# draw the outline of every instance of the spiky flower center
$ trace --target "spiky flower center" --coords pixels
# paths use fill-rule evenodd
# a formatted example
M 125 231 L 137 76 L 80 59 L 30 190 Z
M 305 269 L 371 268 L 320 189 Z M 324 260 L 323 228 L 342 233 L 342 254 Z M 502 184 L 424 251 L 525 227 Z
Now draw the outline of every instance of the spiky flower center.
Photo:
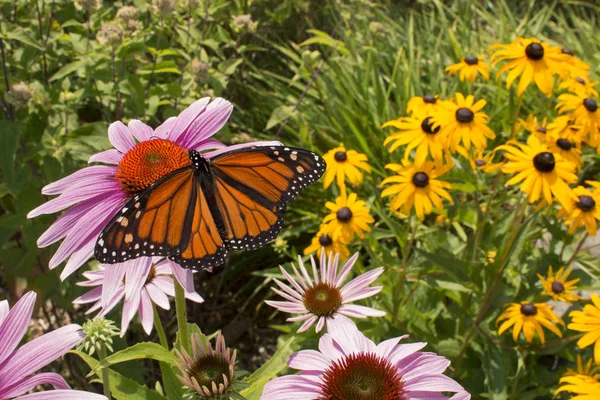
M 412 179 L 412 183 L 416 186 L 420 188 L 422 188 L 426 187 L 429 183 L 429 178 L 427 174 L 423 172 L 418 172 L 413 175 Z
M 421 125 L 421 129 L 427 134 L 435 134 L 440 131 L 440 127 L 439 125 L 433 129 L 433 125 L 431 121 L 432 117 L 427 117 L 422 121 Z
M 463 58 L 464 62 L 469 65 L 477 65 L 478 63 L 478 57 L 474 56 L 468 56 Z
M 457 121 L 461 123 L 469 123 L 473 121 L 474 117 L 474 113 L 470 109 L 465 107 L 461 107 L 456 110 L 455 116 Z
M 230 365 L 221 354 L 212 354 L 203 355 L 193 360 L 193 364 L 186 372 L 190 378 L 195 378 L 200 387 L 212 388 L 214 382 L 217 387 L 221 384 L 226 388 L 229 383 L 230 369 Z
M 560 293 L 564 292 L 565 289 L 563 284 L 562 283 L 558 281 L 554 281 L 553 283 L 552 281 L 551 287 L 552 291 L 556 294 L 560 294 Z
M 592 98 L 586 98 L 583 100 L 583 104 L 586 109 L 590 112 L 596 112 L 598 108 L 597 102 Z
M 553 154 L 549 152 L 541 152 L 536 155 L 533 159 L 533 163 L 535 168 L 540 172 L 548 173 L 553 171 L 555 167 L 555 159 Z
M 567 151 L 571 150 L 573 146 L 569 140 L 562 138 L 561 138 L 556 141 L 556 145 L 563 150 Z
M 579 200 L 577 204 L 577 207 L 581 209 L 582 211 L 586 212 L 590 211 L 594 209 L 596 204 L 594 199 L 590 196 L 586 195 L 581 195 L 583 196 L 579 196 Z
M 321 317 L 331 317 L 339 308 L 342 304 L 342 296 L 340 290 L 336 287 L 328 283 L 322 282 L 310 287 L 304 292 L 303 301 L 305 308 L 314 315 Z
M 334 154 L 334 159 L 338 162 L 345 162 L 347 159 L 347 153 L 344 151 L 339 151 Z
M 345 223 L 349 222 L 352 218 L 353 214 L 350 208 L 348 207 L 342 207 L 336 212 L 336 216 L 337 220 L 343 223 Z
M 526 47 L 525 52 L 527 57 L 532 60 L 536 61 L 541 60 L 544 56 L 544 50 L 543 46 L 539 43 L 531 43 Z
M 538 125 L 536 129 L 538 133 L 546 134 L 547 132 L 547 131 L 546 127 L 539 125 Z
M 366 353 L 350 354 L 342 359 L 334 362 L 324 373 L 322 383 L 320 383 L 320 393 L 319 400 L 408 400 L 407 392 L 403 389 L 404 383 L 397 369 L 389 361 L 374 354 Z
M 331 237 L 327 234 L 322 234 L 319 238 L 319 244 L 324 247 L 327 247 L 332 245 L 333 243 L 333 241 Z
M 534 305 L 530 303 L 526 303 L 521 305 L 520 310 L 521 314 L 525 316 L 533 316 L 537 314 L 537 309 Z
M 424 103 L 432 104 L 435 104 L 437 101 L 437 99 L 432 95 L 425 95 L 421 97 L 423 98 Z
M 162 139 L 154 139 L 147 141 L 139 142 L 135 147 L 126 153 L 117 168 L 116 177 L 124 192 L 132 196 L 137 194 L 145 189 L 162 177 L 176 170 L 190 165 L 191 163 L 186 149 L 170 141 Z

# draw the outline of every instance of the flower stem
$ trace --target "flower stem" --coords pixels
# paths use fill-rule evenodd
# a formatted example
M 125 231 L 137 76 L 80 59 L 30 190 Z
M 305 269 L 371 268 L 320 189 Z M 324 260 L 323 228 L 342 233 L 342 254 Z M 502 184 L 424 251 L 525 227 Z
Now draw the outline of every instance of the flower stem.
M 157 331 L 157 332 L 159 339 L 160 344 L 167 349 L 169 349 L 169 345 L 166 337 L 162 322 L 160 318 L 160 316 L 155 305 L 153 305 L 154 319 L 154 325 Z
M 102 376 L 103 390 L 104 395 L 110 400 L 112 398 L 111 395 L 109 377 L 109 371 L 107 367 L 101 369 Z M 100 362 L 105 359 L 107 355 L 106 352 L 106 348 L 103 346 L 101 346 L 98 351 L 99 359 Z
M 189 345 L 189 341 L 187 321 L 187 313 L 185 296 L 185 292 L 183 288 L 176 279 L 174 279 L 175 289 L 176 312 L 177 318 L 178 328 L 180 343 L 181 347 L 190 353 Z
M 568 267 L 575 259 L 577 255 L 581 249 L 584 243 L 588 236 L 587 232 L 586 232 L 577 246 L 569 260 L 565 263 L 565 266 Z M 564 247 L 567 247 L 565 245 L 563 248 L 564 251 Z

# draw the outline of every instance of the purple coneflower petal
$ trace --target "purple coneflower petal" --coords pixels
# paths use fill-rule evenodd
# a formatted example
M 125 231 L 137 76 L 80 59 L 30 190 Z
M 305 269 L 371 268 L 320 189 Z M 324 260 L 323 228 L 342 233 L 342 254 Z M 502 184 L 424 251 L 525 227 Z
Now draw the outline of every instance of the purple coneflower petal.
M 105 396 L 97 394 L 86 392 L 74 390 L 53 390 L 55 391 L 40 392 L 23 396 L 14 400 L 108 400 Z
M 390 339 L 382 342 L 377 345 L 375 351 L 376 354 L 383 358 L 388 358 L 400 341 L 408 337 L 408 335 L 403 335 L 403 336 Z
M 154 130 L 154 136 L 155 136 L 162 139 L 167 139 L 169 135 L 169 133 L 175 123 L 177 119 L 177 117 L 170 117 Z
M 95 206 L 95 203 L 89 202 L 84 202 L 79 204 L 78 204 L 68 210 L 62 215 L 38 238 L 37 243 L 38 247 L 41 248 L 46 247 L 67 236 L 67 235 L 71 230 L 74 224 L 85 214 Z
M 298 375 L 288 375 L 269 382 L 265 385 L 261 398 L 263 400 L 288 400 L 292 399 L 297 400 L 314 400 L 320 395 L 318 386 L 306 377 Z
M 346 355 L 343 350 L 341 346 L 334 340 L 330 334 L 325 334 L 320 338 L 318 347 L 320 352 L 324 354 L 328 358 L 332 361 L 336 361 Z
M 170 268 L 172 273 L 175 278 L 184 289 L 186 292 L 193 293 L 195 290 L 194 286 L 194 282 L 193 271 L 189 269 L 186 269 L 180 266 L 176 263 L 167 259 L 165 262 Z
M 360 275 L 352 280 L 344 286 L 341 290 L 341 294 L 345 297 L 351 297 L 355 295 L 375 281 L 383 272 L 385 270 L 382 268 L 376 268 Z
M 283 292 L 278 289 L 274 287 L 272 287 L 272 290 L 279 295 L 284 298 L 295 304 L 303 304 L 303 303 L 302 299 L 298 299 L 298 297 L 289 295 L 287 293 Z
M 125 299 L 126 301 L 138 295 L 144 286 L 148 277 L 149 272 L 152 267 L 153 259 L 152 257 L 142 257 L 123 263 L 125 278 Z M 105 286 L 110 283 L 105 279 Z
M 315 330 L 317 334 L 318 333 L 323 329 L 327 320 L 327 318 L 325 317 L 319 317 Z
M 114 192 L 114 188 L 102 184 L 96 186 L 84 188 L 64 193 L 57 197 L 52 199 L 36 208 L 28 213 L 27 217 L 32 218 L 44 214 L 50 214 L 55 213 L 83 201 L 92 200 L 97 203 L 106 197 L 106 193 Z
M 193 103 L 189 107 L 179 114 L 175 122 L 168 131 L 168 139 L 178 144 L 182 145 L 186 137 L 185 134 L 189 131 L 194 121 L 202 114 L 211 99 L 207 97 L 198 100 Z
M 199 144 L 215 134 L 217 132 L 223 127 L 229 118 L 233 110 L 233 107 L 229 101 L 221 98 L 217 98 L 207 106 L 200 116 L 191 125 L 189 129 L 184 136 L 180 137 L 179 142 L 181 145 L 187 148 L 196 148 Z
M 150 298 L 155 304 L 163 309 L 168 310 L 170 309 L 170 303 L 168 298 L 166 294 L 157 287 L 154 283 L 151 282 L 144 286 Z
M 0 390 L 0 398 L 7 399 L 19 396 L 29 391 L 34 389 L 39 385 L 48 384 L 52 385 L 56 389 L 70 389 L 70 387 L 64 379 L 63 377 L 55 373 L 39 373 L 16 383 L 6 388 Z
M 77 191 L 79 187 L 95 183 L 99 179 L 107 179 L 107 176 L 114 175 L 116 168 L 112 166 L 90 166 L 77 171 L 59 180 L 42 187 L 42 194 L 51 195 L 60 194 L 69 189 Z
M 343 304 L 349 303 L 366 298 L 370 297 L 378 293 L 382 290 L 383 286 L 376 286 L 372 287 L 356 289 L 342 293 Z
M 419 378 L 423 376 L 427 376 L 435 374 L 441 374 L 450 366 L 450 361 L 442 357 L 432 354 L 427 355 L 423 354 L 416 362 L 412 363 L 410 368 L 404 370 L 403 375 L 407 380 L 411 380 Z
M 134 137 L 140 142 L 150 140 L 154 134 L 153 129 L 141 121 L 136 119 L 132 119 L 128 124 L 129 130 Z
M 102 300 L 103 307 L 105 307 L 118 291 L 121 291 L 123 287 L 123 281 L 131 264 L 127 262 L 119 263 L 105 266 L 103 283 Z M 131 271 L 133 276 L 130 278 L 134 281 L 135 271 Z M 127 300 L 127 289 L 125 289 L 125 295 Z
M 400 362 L 405 358 L 415 353 L 425 347 L 428 344 L 424 342 L 414 342 L 416 343 L 402 344 L 397 346 L 389 357 L 390 362 L 394 365 L 396 365 Z
M 437 375 L 421 376 L 406 382 L 403 389 L 410 391 L 414 390 L 417 391 L 446 392 L 460 392 L 464 391 L 464 388 L 452 379 L 444 375 L 438 374 Z
M 135 145 L 134 139 L 126 125 L 119 121 L 116 121 L 111 124 L 108 129 L 108 137 L 113 147 L 122 153 L 125 153 L 132 149 Z
M 13 352 L 18 345 L 27 330 L 33 311 L 37 295 L 33 291 L 25 294 L 13 307 L 6 316 L 0 327 L 0 371 L 2 371 L 2 364 Z
M 349 354 L 363 352 L 374 352 L 376 348 L 375 344 L 361 333 L 353 322 L 347 318 L 342 316 L 330 321 L 328 325 L 328 330 L 342 348 L 345 354 Z
M 278 141 L 262 141 L 258 142 L 252 142 L 228 146 L 226 148 L 217 150 L 203 154 L 204 159 L 209 159 L 217 156 L 225 152 L 237 150 L 244 148 L 252 147 L 269 146 L 282 146 L 282 143 Z
M 351 304 L 345 304 L 340 307 L 338 311 L 339 313 L 348 317 L 356 318 L 379 317 L 385 316 L 386 312 L 374 309 L 369 307 Z
M 4 300 L 5 301 L 0 301 L 0 327 L 2 324 L 9 312 L 9 306 L 8 301 Z
M 299 370 L 312 370 L 325 371 L 329 366 L 329 359 L 319 352 L 314 350 L 302 350 L 291 355 L 287 365 L 290 367 Z
M 74 304 L 85 304 L 93 302 L 95 302 L 101 299 L 102 293 L 102 287 L 96 287 L 90 291 L 80 296 L 71 302 Z
M 340 287 L 350 272 L 358 258 L 359 254 L 357 251 L 351 258 L 347 260 L 337 278 L 333 278 L 332 282 L 335 281 L 335 286 Z M 370 273 L 374 271 L 369 272 L 358 277 L 358 278 Z
M 317 320 L 319 318 L 316 316 L 311 316 L 298 330 L 297 332 L 300 333 L 305 331 L 311 328 Z
M 67 262 L 63 270 L 60 275 L 60 277 L 63 281 L 74 272 L 90 258 L 93 254 L 95 246 L 95 240 L 91 240 L 80 248 L 80 249 L 72 253 Z
M 118 165 L 121 161 L 124 155 L 124 154 L 115 149 L 111 149 L 92 155 L 88 161 L 88 163 L 92 163 L 96 162 L 114 165 Z
M 303 313 L 307 312 L 306 308 L 302 305 L 289 302 L 275 301 L 265 301 L 267 304 L 271 306 L 279 309 L 286 312 L 293 313 Z
M 154 322 L 154 316 L 153 311 L 152 302 L 146 290 L 142 290 L 141 294 L 139 310 L 140 317 L 144 331 L 149 335 L 152 331 Z
M 301 294 L 291 288 L 287 285 L 275 278 L 274 281 L 279 288 L 280 288 L 286 293 L 291 296 L 298 301 L 303 301 L 302 296 Z

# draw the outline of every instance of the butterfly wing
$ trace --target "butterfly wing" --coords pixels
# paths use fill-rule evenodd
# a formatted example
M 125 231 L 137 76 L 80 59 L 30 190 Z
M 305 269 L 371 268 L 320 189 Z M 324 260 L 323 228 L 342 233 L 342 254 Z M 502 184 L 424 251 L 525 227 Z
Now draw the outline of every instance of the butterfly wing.
M 191 255 L 197 261 L 184 266 L 193 267 L 207 267 L 221 263 L 227 251 L 217 232 L 217 228 L 208 207 L 200 181 L 191 168 L 186 167 L 167 175 L 130 200 L 113 218 L 100 235 L 95 248 L 95 256 L 101 263 L 117 263 L 143 256 L 167 256 L 175 258 Z
M 214 176 L 213 183 L 215 202 L 214 213 L 217 217 L 224 243 L 229 247 L 236 250 L 257 249 L 274 239 L 283 226 L 283 214 L 287 208 L 287 204 L 295 198 L 303 188 L 319 179 L 325 171 L 326 163 L 321 157 L 307 150 L 282 146 L 258 146 L 239 149 L 221 154 L 211 159 L 211 165 Z

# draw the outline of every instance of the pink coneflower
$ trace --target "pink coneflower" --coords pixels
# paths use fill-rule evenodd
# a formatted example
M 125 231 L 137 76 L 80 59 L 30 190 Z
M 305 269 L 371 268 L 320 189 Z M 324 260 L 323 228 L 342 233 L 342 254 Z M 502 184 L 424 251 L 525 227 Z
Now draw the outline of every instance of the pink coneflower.
M 220 331 L 217 335 L 215 349 L 213 350 L 208 338 L 204 337 L 204 344 L 198 333 L 192 334 L 192 355 L 188 354 L 184 349 L 180 352 L 175 348 L 175 352 L 181 363 L 178 367 L 182 375 L 176 377 L 189 389 L 186 398 L 194 398 L 198 396 L 202 398 L 215 397 L 221 399 L 229 399 L 238 388 L 234 369 L 237 351 L 228 349 Z
M 37 371 L 63 355 L 83 340 L 85 336 L 79 325 L 72 324 L 61 328 L 37 338 L 17 348 L 27 330 L 33 311 L 36 299 L 36 292 L 28 292 L 10 309 L 7 301 L 0 301 L 0 399 L 45 400 L 106 400 L 105 396 L 79 391 L 70 390 L 70 386 L 61 376 L 55 373 L 41 373 L 33 375 Z M 24 395 L 38 386 L 38 385 L 51 384 L 56 390 L 40 393 Z
M 299 255 L 298 260 L 300 272 L 292 263 L 295 279 L 280 266 L 281 271 L 288 281 L 289 285 L 275 279 L 275 283 L 281 290 L 274 287 L 271 289 L 288 301 L 266 301 L 267 304 L 284 312 L 303 315 L 287 319 L 290 321 L 305 321 L 297 332 L 302 332 L 308 330 L 316 323 L 316 332 L 320 332 L 327 322 L 328 327 L 338 320 L 348 317 L 358 318 L 377 317 L 383 316 L 387 313 L 372 308 L 348 303 L 369 297 L 381 291 L 382 286 L 369 287 L 383 272 L 383 268 L 377 268 L 360 275 L 342 287 L 358 257 L 357 252 L 345 263 L 338 275 L 338 268 L 339 256 L 330 254 L 328 261 L 323 250 L 320 257 L 320 267 L 318 272 L 313 258 L 311 258 L 314 282 Z
M 165 175 L 190 163 L 186 151 L 193 149 L 200 151 L 225 147 L 222 143 L 210 138 L 226 123 L 234 107 L 226 100 L 219 98 L 209 104 L 210 98 L 204 98 L 197 101 L 176 117 L 169 118 L 155 130 L 138 120 L 131 120 L 127 126 L 120 122 L 114 122 L 109 126 L 108 137 L 114 148 L 92 156 L 88 162 L 104 164 L 84 168 L 58 181 L 45 186 L 42 190 L 43 195 L 60 195 L 28 213 L 28 218 L 54 213 L 68 209 L 38 240 L 38 247 L 45 247 L 64 239 L 49 263 L 51 270 L 68 259 L 66 266 L 60 276 L 63 280 L 85 263 L 92 255 L 96 241 L 103 228 L 130 197 L 140 192 Z
M 329 327 L 329 333 L 324 335 L 319 342 L 319 351 L 305 350 L 293 354 L 288 361 L 288 366 L 301 372 L 297 375 L 283 376 L 267 383 L 260 400 L 283 400 L 352 399 L 375 400 L 437 400 L 446 399 L 441 392 L 454 392 L 453 400 L 467 400 L 471 397 L 460 384 L 442 374 L 451 363 L 445 358 L 432 353 L 419 352 L 427 343 L 397 344 L 408 335 L 385 341 L 377 345 L 363 335 L 354 324 L 345 319 Z
M 166 310 L 170 309 L 169 296 L 174 297 L 175 293 L 173 277 L 173 272 L 178 271 L 178 281 L 183 282 L 186 298 L 199 304 L 204 301 L 200 295 L 194 291 L 192 271 L 185 270 L 172 261 L 155 257 L 142 257 L 128 262 L 110 265 L 100 265 L 99 269 L 94 271 L 88 271 L 83 274 L 89 281 L 77 283 L 79 286 L 94 287 L 94 289 L 74 300 L 74 304 L 95 303 L 86 313 L 91 313 L 101 309 L 100 316 L 106 316 L 124 298 L 121 326 L 121 337 L 125 334 L 134 316 L 139 313 L 143 328 L 147 334 L 151 334 L 154 324 L 153 302 L 159 307 Z

